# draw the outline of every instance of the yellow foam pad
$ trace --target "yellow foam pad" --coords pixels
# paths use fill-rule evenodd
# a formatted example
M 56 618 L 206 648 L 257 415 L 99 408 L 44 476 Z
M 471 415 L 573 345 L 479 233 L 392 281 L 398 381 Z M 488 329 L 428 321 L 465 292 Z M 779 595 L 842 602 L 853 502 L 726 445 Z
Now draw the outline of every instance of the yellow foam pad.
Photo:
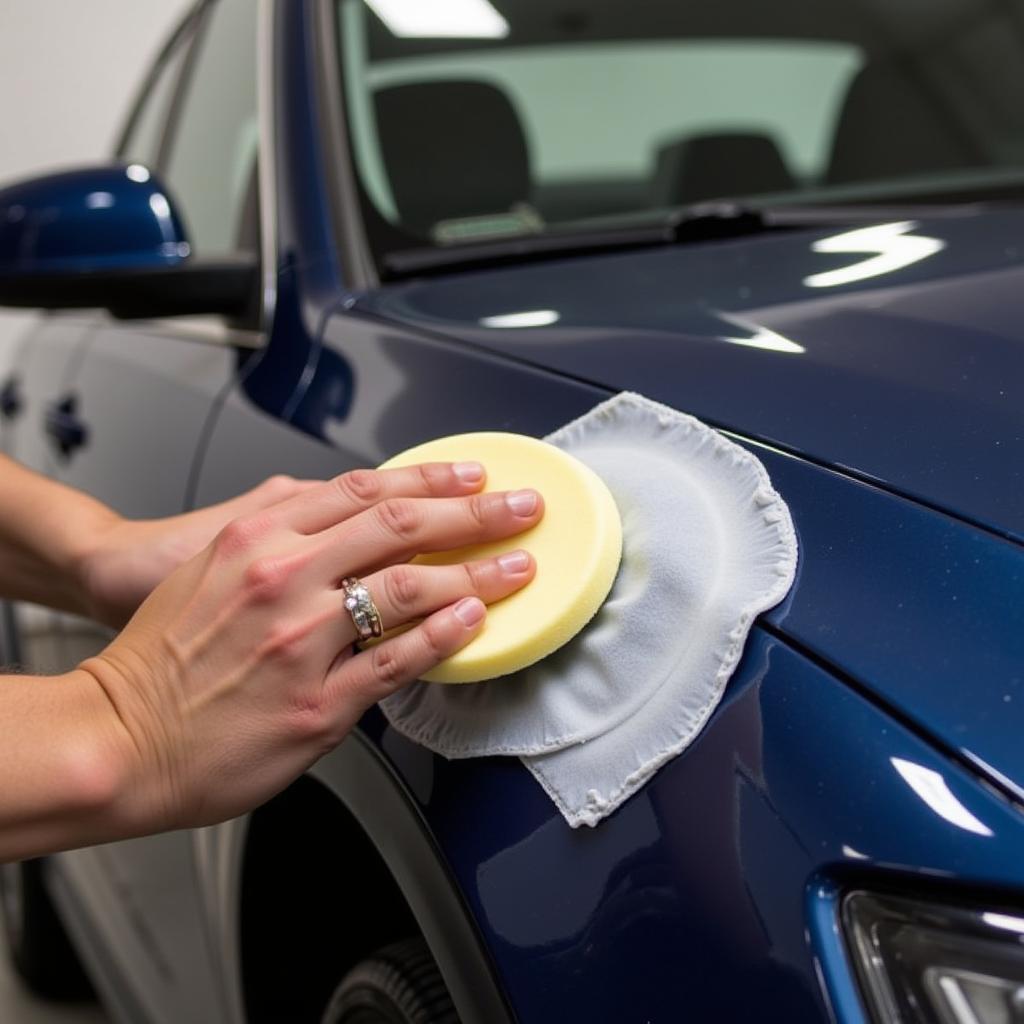
M 500 541 L 417 557 L 414 561 L 423 564 L 450 564 L 489 557 L 519 548 L 529 551 L 537 563 L 536 577 L 521 590 L 490 606 L 483 630 L 467 646 L 422 677 L 426 681 L 445 683 L 473 682 L 514 673 L 548 656 L 576 635 L 596 613 L 610 591 L 621 560 L 622 534 L 620 515 L 611 493 L 599 476 L 577 458 L 548 443 L 524 435 L 496 432 L 479 432 L 446 437 L 414 447 L 388 460 L 379 468 L 386 469 L 427 462 L 480 461 L 488 472 L 484 491 L 505 491 L 530 487 L 541 492 L 546 510 L 540 522 L 528 531 Z

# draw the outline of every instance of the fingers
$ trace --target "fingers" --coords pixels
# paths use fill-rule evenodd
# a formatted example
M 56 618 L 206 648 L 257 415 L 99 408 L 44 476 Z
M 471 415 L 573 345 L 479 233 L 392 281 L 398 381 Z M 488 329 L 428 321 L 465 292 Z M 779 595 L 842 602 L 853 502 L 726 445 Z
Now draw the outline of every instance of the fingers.
M 225 520 L 257 512 L 307 492 L 315 487 L 322 486 L 323 481 L 298 479 L 285 475 L 277 475 L 268 478 L 249 490 L 237 496 L 217 504 L 209 506 L 199 511 L 208 512 L 213 511 L 223 514 Z
M 434 613 L 414 628 L 347 659 L 332 671 L 325 684 L 328 703 L 349 709 L 354 701 L 360 712 L 426 673 L 462 648 L 480 632 L 486 616 L 486 607 L 478 597 L 466 597 L 455 604 Z
M 333 478 L 280 503 L 274 512 L 276 522 L 299 533 L 312 534 L 328 529 L 381 502 L 399 498 L 443 498 L 465 495 L 479 490 L 485 478 L 484 466 L 476 462 L 458 463 L 429 463 L 389 470 L 357 469 Z
M 491 604 L 508 596 L 528 583 L 535 575 L 536 566 L 529 553 L 520 550 L 503 554 L 497 557 L 446 566 L 433 566 L 402 564 L 384 570 L 362 579 L 378 609 L 385 630 L 425 616 L 469 596 L 476 596 L 486 604 Z M 350 637 L 343 640 L 346 645 L 356 639 L 356 631 L 353 625 Z
M 357 575 L 410 559 L 418 554 L 456 549 L 513 536 L 536 525 L 543 515 L 543 500 L 536 490 L 475 494 L 467 497 L 429 500 L 411 498 L 389 499 L 322 534 L 323 546 L 319 561 L 322 571 L 333 573 L 336 579 L 349 575 Z

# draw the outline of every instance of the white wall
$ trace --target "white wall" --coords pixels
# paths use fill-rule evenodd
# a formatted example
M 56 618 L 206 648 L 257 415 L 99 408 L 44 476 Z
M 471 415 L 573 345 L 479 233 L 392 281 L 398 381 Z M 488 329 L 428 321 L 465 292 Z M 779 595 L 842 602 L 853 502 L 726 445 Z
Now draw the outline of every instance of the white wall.
M 110 150 L 136 89 L 153 57 L 189 5 L 185 0 L 0 0 L 0 184 L 52 168 L 105 159 Z M 5 366 L 15 337 L 29 317 L 0 312 L 0 367 Z

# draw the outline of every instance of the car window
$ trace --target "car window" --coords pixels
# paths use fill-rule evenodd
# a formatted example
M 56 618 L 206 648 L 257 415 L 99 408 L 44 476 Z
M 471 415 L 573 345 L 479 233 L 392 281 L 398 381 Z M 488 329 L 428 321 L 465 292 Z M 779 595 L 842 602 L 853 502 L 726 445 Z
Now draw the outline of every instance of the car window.
M 178 114 L 163 177 L 181 213 L 194 254 L 204 256 L 223 254 L 236 250 L 240 226 L 252 182 L 258 146 L 256 63 L 257 5 L 253 0 L 220 0 L 212 6 L 204 25 Z
M 654 174 L 659 148 L 676 140 L 728 132 L 759 132 L 773 137 L 787 163 L 802 178 L 814 178 L 824 170 L 834 118 L 845 91 L 864 59 L 857 46 L 814 40 L 684 41 L 626 43 L 584 48 L 560 47 L 480 55 L 471 53 L 378 62 L 369 69 L 367 81 L 371 94 L 397 85 L 445 78 L 492 81 L 518 109 L 530 149 L 536 182 L 548 185 L 585 178 L 641 178 Z
M 143 95 L 132 115 L 123 139 L 118 149 L 118 156 L 126 162 L 143 164 L 151 168 L 157 168 L 171 103 L 194 35 L 194 18 L 190 17 L 154 70 Z
M 446 7 L 454 21 L 440 28 L 421 8 L 378 0 L 336 0 L 343 88 L 353 161 L 360 182 L 371 241 L 380 255 L 403 245 L 448 244 L 538 233 L 586 220 L 660 211 L 719 198 L 771 197 L 772 202 L 886 200 L 896 187 L 916 187 L 921 195 L 995 187 L 1016 173 L 1024 190 L 1024 37 L 1014 28 L 1024 15 L 1024 0 L 994 6 L 979 0 L 826 0 L 812 5 L 801 0 L 723 0 L 714 4 L 673 4 L 658 0 L 517 0 L 461 0 Z

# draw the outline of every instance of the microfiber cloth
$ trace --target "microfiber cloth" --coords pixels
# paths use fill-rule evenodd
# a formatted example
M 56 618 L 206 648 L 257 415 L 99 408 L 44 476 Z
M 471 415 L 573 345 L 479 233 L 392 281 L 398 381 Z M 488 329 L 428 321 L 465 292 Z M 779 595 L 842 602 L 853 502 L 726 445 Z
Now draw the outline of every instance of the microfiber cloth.
M 797 559 L 796 538 L 788 508 L 772 487 L 765 468 L 755 456 L 691 416 L 632 393 L 621 393 L 544 439 L 581 459 L 603 479 L 618 504 L 623 526 L 623 561 L 607 601 L 583 631 L 553 655 L 513 676 L 462 686 L 415 683 L 381 702 L 389 722 L 402 734 L 447 758 L 518 755 L 572 826 L 596 825 L 693 741 L 719 701 L 756 616 L 781 601 L 793 583 Z

